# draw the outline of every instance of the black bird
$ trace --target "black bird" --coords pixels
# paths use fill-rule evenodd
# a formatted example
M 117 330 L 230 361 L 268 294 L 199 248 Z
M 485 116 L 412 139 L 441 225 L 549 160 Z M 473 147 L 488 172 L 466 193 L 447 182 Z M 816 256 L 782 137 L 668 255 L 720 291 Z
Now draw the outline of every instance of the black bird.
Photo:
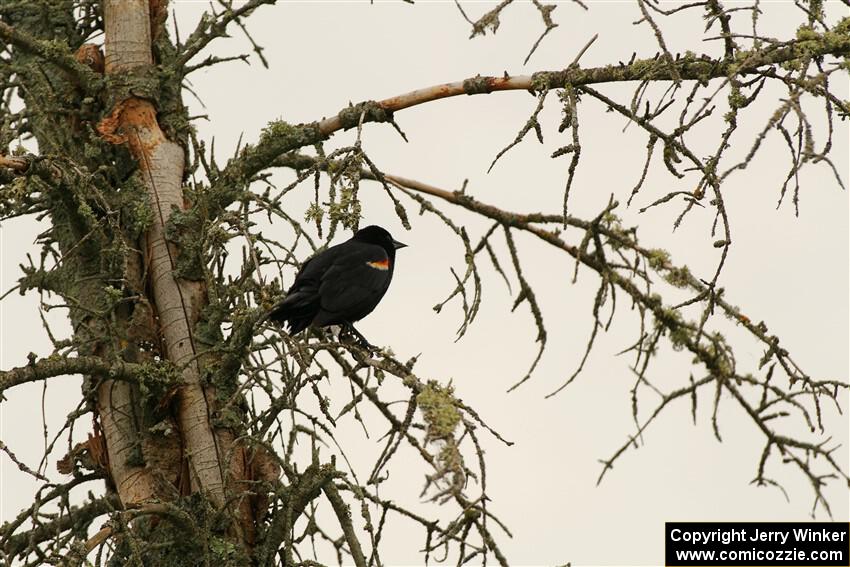
M 396 249 L 407 246 L 395 240 L 384 228 L 372 225 L 357 231 L 350 240 L 331 247 L 313 256 L 303 264 L 285 298 L 271 309 L 269 318 L 281 325 L 287 322 L 290 334 L 296 334 L 311 325 L 318 326 L 340 325 L 358 337 L 364 346 L 371 346 L 361 334 L 353 327 L 353 323 L 363 318 L 374 310 L 389 287 L 394 270 Z

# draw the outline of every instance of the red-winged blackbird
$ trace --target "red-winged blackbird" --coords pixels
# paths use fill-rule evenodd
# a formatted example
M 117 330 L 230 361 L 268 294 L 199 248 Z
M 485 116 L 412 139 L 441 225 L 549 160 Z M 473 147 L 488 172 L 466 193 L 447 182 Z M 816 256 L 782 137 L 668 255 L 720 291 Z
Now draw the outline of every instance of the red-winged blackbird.
M 369 342 L 351 325 L 372 312 L 387 291 L 393 275 L 396 249 L 407 246 L 394 240 L 387 230 L 373 225 L 357 231 L 350 240 L 322 251 L 309 259 L 303 264 L 285 298 L 272 308 L 268 317 L 279 324 L 287 323 L 291 334 L 296 334 L 311 325 L 319 326 L 340 325 L 357 336 L 365 346 Z

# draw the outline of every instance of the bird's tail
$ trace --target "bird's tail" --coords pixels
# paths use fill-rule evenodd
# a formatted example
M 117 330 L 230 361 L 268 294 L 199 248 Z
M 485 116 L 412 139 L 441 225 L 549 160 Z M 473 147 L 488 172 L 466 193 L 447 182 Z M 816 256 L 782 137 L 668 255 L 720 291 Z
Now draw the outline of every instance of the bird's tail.
M 316 312 L 315 300 L 311 295 L 296 293 L 289 295 L 271 309 L 268 318 L 280 326 L 287 325 L 289 334 L 294 335 L 309 326 Z

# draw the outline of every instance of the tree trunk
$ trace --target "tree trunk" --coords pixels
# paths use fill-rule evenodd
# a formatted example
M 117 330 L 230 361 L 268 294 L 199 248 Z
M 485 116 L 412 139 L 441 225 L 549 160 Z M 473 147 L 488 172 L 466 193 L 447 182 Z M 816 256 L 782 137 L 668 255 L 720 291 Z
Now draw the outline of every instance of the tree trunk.
M 125 144 L 137 162 L 153 215 L 152 223 L 144 238 L 144 259 L 148 282 L 166 357 L 180 369 L 182 382 L 177 393 L 177 422 L 182 441 L 189 486 L 192 493 L 202 492 L 217 509 L 224 506 L 229 475 L 237 481 L 246 478 L 242 448 L 234 447 L 233 434 L 225 429 L 215 429 L 212 420 L 215 409 L 215 388 L 201 383 L 201 352 L 192 332 L 206 301 L 206 291 L 203 283 L 182 278 L 177 275 L 178 246 L 166 239 L 166 230 L 173 212 L 187 209 L 182 190 L 185 161 L 183 147 L 165 136 L 157 121 L 157 110 L 151 101 L 129 94 L 124 97 L 117 96 L 109 116 L 99 123 L 98 130 L 105 139 L 116 144 Z M 148 0 L 107 0 L 104 4 L 106 63 L 106 73 L 130 80 L 152 67 L 150 6 Z M 248 517 L 234 523 L 238 532 L 245 533 Z M 119 446 L 121 441 L 112 441 L 113 446 Z

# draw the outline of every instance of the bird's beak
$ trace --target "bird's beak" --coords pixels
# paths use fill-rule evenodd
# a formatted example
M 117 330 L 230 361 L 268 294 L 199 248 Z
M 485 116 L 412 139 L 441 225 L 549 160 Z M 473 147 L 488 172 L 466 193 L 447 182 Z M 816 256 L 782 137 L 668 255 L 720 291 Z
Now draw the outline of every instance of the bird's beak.
M 398 241 L 394 240 L 393 241 L 393 245 L 395 250 L 406 247 L 407 245 Z

